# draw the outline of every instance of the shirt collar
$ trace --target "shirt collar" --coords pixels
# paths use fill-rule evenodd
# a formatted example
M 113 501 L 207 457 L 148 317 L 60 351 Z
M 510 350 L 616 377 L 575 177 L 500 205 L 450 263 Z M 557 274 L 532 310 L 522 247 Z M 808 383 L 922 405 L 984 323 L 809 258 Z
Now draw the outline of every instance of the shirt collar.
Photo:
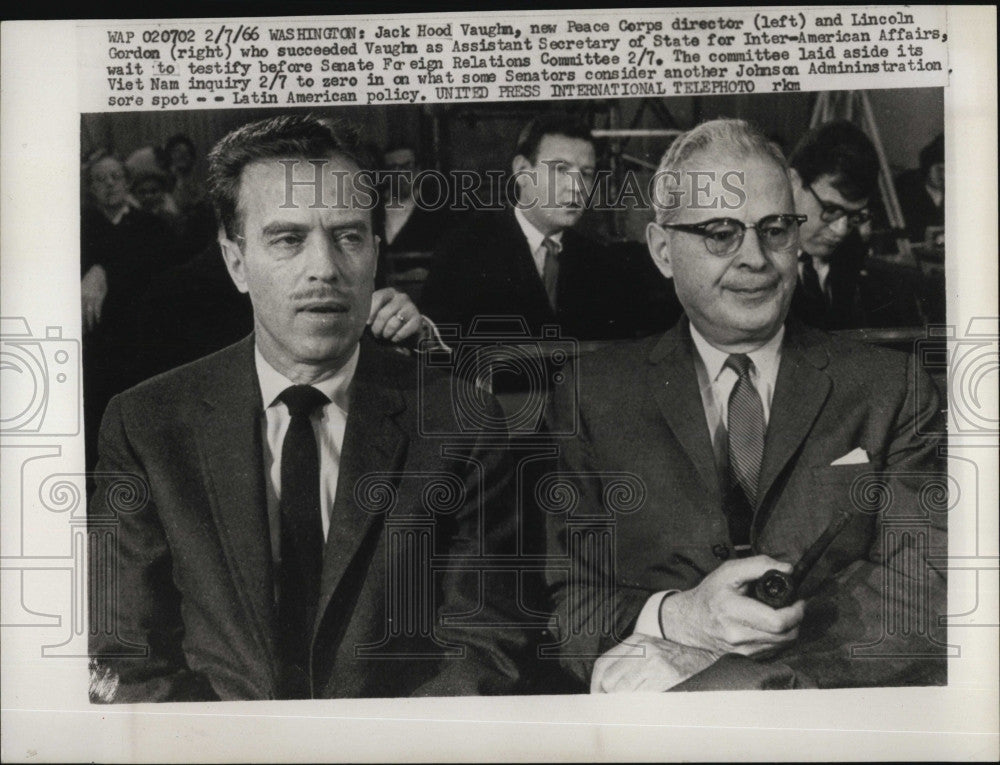
M 356 370 L 359 356 L 360 345 L 357 345 L 349 360 L 333 375 L 311 385 L 324 394 L 346 415 L 348 407 L 348 391 Z M 265 360 L 258 347 L 255 346 L 254 354 L 256 370 L 265 408 L 271 407 L 286 388 L 295 384 L 279 372 Z
M 783 324 L 776 334 L 763 345 L 747 354 L 753 362 L 760 378 L 771 380 L 775 379 L 778 365 L 780 361 L 780 350 L 785 330 Z M 689 323 L 692 339 L 707 372 L 709 381 L 715 382 L 725 367 L 725 363 L 730 354 L 713 347 L 696 328 L 693 323 Z
M 826 259 L 817 258 L 800 249 L 798 257 L 799 262 L 798 266 L 798 270 L 800 278 L 804 278 L 804 268 L 806 260 L 811 263 L 820 283 L 820 287 L 822 288 L 830 271 L 830 261 Z
M 131 209 L 138 208 L 138 204 L 133 202 L 129 197 L 123 204 L 112 216 L 108 217 L 105 212 L 105 215 L 113 226 L 119 225 L 126 215 L 131 212 Z
M 519 207 L 514 206 L 514 215 L 523 233 L 527 240 L 531 252 L 536 253 L 547 236 L 540 231 L 528 220 Z M 552 234 L 548 235 L 548 238 L 561 244 L 561 239 L 564 232 L 561 230 Z
M 808 260 L 813 264 L 814 268 L 818 270 L 822 267 L 829 268 L 830 259 L 826 258 L 821 258 L 814 256 L 807 252 L 801 249 L 799 249 L 797 258 L 800 264 L 801 264 Z

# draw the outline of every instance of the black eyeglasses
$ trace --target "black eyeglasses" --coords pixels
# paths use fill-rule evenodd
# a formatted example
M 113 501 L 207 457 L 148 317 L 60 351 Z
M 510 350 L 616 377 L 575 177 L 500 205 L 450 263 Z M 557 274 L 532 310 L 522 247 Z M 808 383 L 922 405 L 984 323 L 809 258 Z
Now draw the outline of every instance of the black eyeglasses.
M 797 246 L 799 225 L 807 220 L 807 215 L 778 214 L 763 217 L 754 224 L 748 224 L 736 219 L 728 218 L 713 219 L 697 224 L 662 224 L 663 227 L 701 236 L 709 253 L 719 256 L 728 256 L 737 251 L 742 244 L 747 229 L 751 228 L 756 231 L 764 248 L 771 251 L 783 251 Z
M 851 228 L 855 228 L 864 224 L 871 220 L 871 214 L 868 210 L 863 208 L 859 210 L 848 210 L 837 204 L 829 202 L 823 199 L 813 190 L 811 186 L 805 186 L 814 197 L 821 207 L 820 217 L 823 222 L 828 223 L 832 223 L 846 216 L 848 224 Z

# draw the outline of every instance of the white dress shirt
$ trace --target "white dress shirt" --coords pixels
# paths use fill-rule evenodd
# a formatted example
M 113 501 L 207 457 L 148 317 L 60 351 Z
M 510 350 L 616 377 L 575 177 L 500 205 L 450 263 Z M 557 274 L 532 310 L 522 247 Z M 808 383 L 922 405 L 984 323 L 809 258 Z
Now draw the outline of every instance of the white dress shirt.
M 925 184 L 925 189 L 936 208 L 940 208 L 942 206 L 944 199 L 944 190 L 930 186 Z
M 140 209 L 139 204 L 130 197 L 111 217 L 105 214 L 109 221 L 114 226 L 119 225 L 125 216 L 134 209 Z
M 514 215 L 526 239 L 539 277 L 543 278 L 545 258 L 547 253 L 542 243 L 547 237 L 561 245 L 562 231 L 557 232 L 550 235 L 546 235 L 540 231 L 530 222 L 519 208 L 514 206 Z
M 703 407 L 717 465 L 728 465 L 728 441 L 727 437 L 728 399 L 738 379 L 737 373 L 724 365 L 730 353 L 714 348 L 692 324 L 688 324 L 696 350 L 695 365 Z M 762 346 L 746 354 L 752 362 L 750 373 L 751 380 L 760 395 L 763 407 L 765 427 L 769 421 L 769 416 L 781 358 L 781 347 L 785 331 L 783 325 L 776 334 Z M 642 609 L 634 631 L 641 634 L 664 638 L 660 627 L 659 610 L 663 597 L 672 591 L 661 591 L 650 597 Z
M 714 347 L 702 336 L 692 324 L 690 330 L 696 350 L 695 367 L 707 423 L 718 465 L 728 464 L 728 444 L 727 437 L 729 397 L 738 379 L 737 373 L 725 364 L 730 354 Z M 766 344 L 746 354 L 751 359 L 750 378 L 762 399 L 765 428 L 769 420 L 770 410 L 779 367 L 784 330 L 783 326 Z
M 311 422 L 317 439 L 320 462 L 320 496 L 322 529 L 325 541 L 329 531 L 331 514 L 338 482 L 340 457 L 342 451 L 349 405 L 349 388 L 357 367 L 359 348 L 355 348 L 354 353 L 336 374 L 312 385 L 330 399 L 330 403 L 323 406 L 320 415 L 312 415 Z M 271 366 L 255 347 L 255 365 L 264 404 L 263 443 L 268 515 L 272 555 L 274 562 L 280 561 L 281 522 L 279 504 L 281 493 L 281 455 L 283 443 L 291 418 L 287 406 L 277 398 L 286 388 L 295 384 Z

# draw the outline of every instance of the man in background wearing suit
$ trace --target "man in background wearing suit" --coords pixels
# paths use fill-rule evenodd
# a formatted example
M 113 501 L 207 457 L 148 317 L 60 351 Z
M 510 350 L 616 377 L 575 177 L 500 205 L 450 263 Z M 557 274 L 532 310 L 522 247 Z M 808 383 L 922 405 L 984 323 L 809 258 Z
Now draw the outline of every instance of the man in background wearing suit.
M 503 583 L 427 566 L 427 555 L 477 556 L 509 554 L 513 533 L 510 495 L 511 470 L 505 449 L 476 432 L 448 446 L 421 432 L 463 433 L 453 416 L 451 380 L 424 375 L 418 397 L 415 362 L 362 336 L 371 306 L 378 241 L 352 141 L 309 116 L 293 115 L 248 124 L 223 138 L 211 153 L 211 190 L 223 227 L 219 240 L 231 279 L 252 300 L 254 333 L 234 346 L 148 381 L 112 399 L 102 424 L 97 487 L 89 508 L 92 525 L 116 521 L 115 554 L 97 558 L 92 599 L 92 699 L 119 702 L 509 693 L 519 676 L 515 658 L 523 641 L 519 630 L 504 628 L 509 593 Z M 138 490 L 136 506 L 124 509 L 118 500 L 122 477 Z M 395 531 L 411 521 L 418 527 L 411 536 Z M 401 327 L 413 317 L 402 315 L 391 319 Z M 461 616 L 475 613 L 475 625 L 464 624 Z
M 431 253 L 440 239 L 447 232 L 451 222 L 449 209 L 444 205 L 432 208 L 422 200 L 419 184 L 422 169 L 419 164 L 416 151 L 407 144 L 395 144 L 388 147 L 383 155 L 383 170 L 386 177 L 384 196 L 385 235 L 384 252 L 389 254 L 402 253 Z
M 932 384 L 907 355 L 834 338 L 786 317 L 796 281 L 799 223 L 784 160 L 777 148 L 742 121 L 716 119 L 678 137 L 660 162 L 656 221 L 648 226 L 647 241 L 654 262 L 674 283 L 686 316 L 666 335 L 584 355 L 578 370 L 578 398 L 558 392 L 553 405 L 554 432 L 576 432 L 561 445 L 560 470 L 551 478 L 571 483 L 576 504 L 550 516 L 550 571 L 562 664 L 593 691 L 936 684 L 946 681 L 939 616 L 944 613 L 945 577 L 929 560 L 947 553 L 943 516 L 948 504 L 934 436 L 940 406 Z M 796 602 L 776 609 L 748 596 L 751 584 L 772 568 L 785 573 L 833 522 L 846 513 L 849 520 L 803 582 Z M 615 533 L 606 545 L 579 542 L 587 521 Z M 616 489 L 623 480 L 634 484 L 627 496 Z
M 895 184 L 901 211 L 905 220 L 907 237 L 914 243 L 922 243 L 928 240 L 928 227 L 932 228 L 930 243 L 934 242 L 935 236 L 940 236 L 940 232 L 932 231 L 944 227 L 945 167 L 944 144 L 943 132 L 939 134 L 922 148 L 919 154 L 919 167 L 905 171 L 896 178 Z
M 596 154 L 588 126 L 566 115 L 548 115 L 533 120 L 521 131 L 511 165 L 518 203 L 501 211 L 484 211 L 447 237 L 438 248 L 420 299 L 421 310 L 438 324 L 459 324 L 465 336 L 477 316 L 501 316 L 522 318 L 533 336 L 538 336 L 543 325 L 559 325 L 564 335 L 584 340 L 634 336 L 630 314 L 637 302 L 638 280 L 632 282 L 602 244 L 572 228 L 580 221 L 590 196 L 596 168 Z
M 799 142 L 789 158 L 790 172 L 796 211 L 808 217 L 800 229 L 800 246 L 797 288 L 793 297 L 791 314 L 811 326 L 827 330 L 856 328 L 867 326 L 859 287 L 868 250 L 858 230 L 870 221 L 869 202 L 877 195 L 879 163 L 875 148 L 862 130 L 849 122 L 841 120 L 823 124 L 809 131 Z

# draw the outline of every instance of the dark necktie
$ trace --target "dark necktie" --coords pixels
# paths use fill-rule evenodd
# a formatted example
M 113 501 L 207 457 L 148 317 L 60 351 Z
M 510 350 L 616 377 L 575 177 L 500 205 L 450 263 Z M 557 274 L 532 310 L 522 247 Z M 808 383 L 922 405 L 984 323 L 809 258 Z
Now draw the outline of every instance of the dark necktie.
M 829 306 L 832 301 L 829 274 L 823 287 L 821 289 L 818 273 L 816 270 L 811 256 L 806 253 L 802 253 L 799 257 L 803 270 L 802 276 L 803 280 L 803 286 L 810 300 L 814 301 L 817 300 L 822 301 L 825 306 Z
M 759 476 L 764 446 L 764 416 L 761 398 L 750 377 L 752 362 L 746 354 L 731 354 L 724 365 L 737 373 L 738 379 L 729 396 L 727 429 L 728 433 L 729 475 L 732 487 L 740 490 L 747 504 L 743 508 L 747 517 L 730 519 L 740 531 L 734 535 L 734 544 L 745 544 L 749 542 L 749 524 L 756 501 Z
M 541 243 L 545 253 L 542 278 L 551 308 L 557 311 L 557 288 L 559 268 L 558 257 L 561 251 L 561 243 L 546 236 Z
M 288 698 L 309 697 L 309 645 L 318 599 L 323 553 L 323 539 L 320 502 L 319 455 L 317 443 L 310 419 L 312 413 L 330 401 L 322 392 L 308 385 L 294 385 L 284 390 L 279 397 L 289 410 L 291 420 L 282 445 L 279 507 L 281 522 L 281 563 L 279 577 L 279 638 L 287 676 L 283 696 Z

